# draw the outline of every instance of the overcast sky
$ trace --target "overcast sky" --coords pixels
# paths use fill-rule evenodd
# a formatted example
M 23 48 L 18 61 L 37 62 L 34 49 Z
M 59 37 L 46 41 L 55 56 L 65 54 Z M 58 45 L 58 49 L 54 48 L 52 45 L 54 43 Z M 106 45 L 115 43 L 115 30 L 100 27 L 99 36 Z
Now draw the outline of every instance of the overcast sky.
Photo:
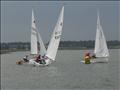
M 96 31 L 97 17 L 97 10 L 99 10 L 100 14 L 100 18 L 101 24 L 103 28 L 104 33 L 107 40 L 120 40 L 120 37 L 118 37 L 120 33 L 120 22 L 119 24 L 120 16 L 120 3 L 118 3 L 118 1 L 73 1 L 26 1 L 2 1 L 1 15 L 1 28 L 2 42 L 15 42 L 13 41 L 20 42 L 18 41 L 27 42 L 25 41 L 30 42 L 31 25 L 31 21 L 32 9 L 34 9 L 34 13 L 36 21 L 36 25 L 39 30 L 40 33 L 42 38 L 45 43 L 49 41 L 53 30 L 55 26 L 60 12 L 63 5 L 65 6 L 64 21 L 63 31 L 62 36 L 62 40 L 66 41 L 68 40 L 73 41 L 73 40 L 77 41 L 84 40 L 94 40 L 95 38 Z

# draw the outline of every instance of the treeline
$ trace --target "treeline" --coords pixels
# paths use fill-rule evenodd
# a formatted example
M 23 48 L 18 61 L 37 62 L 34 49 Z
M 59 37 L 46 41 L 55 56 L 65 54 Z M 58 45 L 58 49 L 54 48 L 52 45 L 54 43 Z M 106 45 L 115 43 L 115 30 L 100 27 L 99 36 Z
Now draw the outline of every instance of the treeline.
M 28 42 L 12 42 L 8 43 L 1 43 L 0 45 L 0 49 L 3 50 L 30 50 L 30 43 Z
M 95 41 L 90 40 L 88 41 L 61 41 L 59 47 L 59 49 L 90 49 L 94 48 L 94 45 Z M 1 48 L 0 49 L 3 50 L 30 50 L 30 42 L 13 42 L 9 43 L 1 43 L 0 46 Z M 120 48 L 120 41 L 116 41 L 118 40 L 114 41 L 107 41 L 108 48 L 112 49 L 113 48 Z M 48 43 L 44 45 L 47 47 L 48 45 Z
M 90 40 L 88 41 L 61 41 L 60 44 L 60 48 L 64 48 L 62 49 L 66 48 L 64 47 L 69 48 L 82 49 L 90 49 L 94 48 L 95 44 L 95 41 Z M 116 48 L 120 48 L 120 41 L 116 41 L 118 40 L 114 41 L 107 41 L 107 45 L 109 49 L 111 49 L 114 48 L 112 49 Z

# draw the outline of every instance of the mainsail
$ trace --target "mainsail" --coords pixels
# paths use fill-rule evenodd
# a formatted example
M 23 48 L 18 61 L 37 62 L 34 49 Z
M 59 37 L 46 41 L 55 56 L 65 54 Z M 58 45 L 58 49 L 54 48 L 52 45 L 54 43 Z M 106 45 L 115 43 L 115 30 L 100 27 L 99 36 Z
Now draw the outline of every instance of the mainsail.
M 64 11 L 64 6 L 63 6 L 59 17 L 54 30 L 52 36 L 48 47 L 46 56 L 49 58 L 54 61 L 56 56 L 59 44 L 62 32 L 63 25 Z
M 100 23 L 99 13 L 98 12 L 97 24 L 96 37 L 95 44 L 95 48 L 94 52 L 97 58 L 98 57 L 108 57 L 109 56 L 109 52 L 107 46 L 105 37 L 103 31 L 102 27 Z
M 37 34 L 35 22 L 34 13 L 32 9 L 32 21 L 31 34 L 31 54 L 37 54 L 38 53 L 37 42 Z
M 31 36 L 31 54 L 40 54 L 42 56 L 46 54 L 46 49 L 43 42 L 39 32 L 38 33 L 38 29 L 36 27 L 35 22 L 34 13 L 32 9 L 32 23 Z

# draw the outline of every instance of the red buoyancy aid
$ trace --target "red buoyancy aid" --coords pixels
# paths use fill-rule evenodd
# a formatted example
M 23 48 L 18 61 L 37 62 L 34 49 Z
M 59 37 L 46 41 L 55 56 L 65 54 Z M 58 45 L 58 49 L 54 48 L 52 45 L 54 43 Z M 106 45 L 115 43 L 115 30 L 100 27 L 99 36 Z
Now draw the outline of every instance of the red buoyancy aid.
M 39 54 L 35 61 L 38 62 L 39 62 L 41 58 L 41 54 L 40 56 Z

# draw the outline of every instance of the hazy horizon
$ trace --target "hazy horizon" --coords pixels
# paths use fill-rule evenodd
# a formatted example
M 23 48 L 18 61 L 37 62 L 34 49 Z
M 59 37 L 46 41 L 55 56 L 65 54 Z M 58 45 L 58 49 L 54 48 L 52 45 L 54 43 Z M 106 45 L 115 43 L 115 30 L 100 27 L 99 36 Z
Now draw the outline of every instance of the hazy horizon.
M 46 43 L 50 40 L 52 33 L 53 30 L 55 26 L 61 10 L 61 8 L 64 4 L 65 10 L 64 19 L 63 30 L 61 40 L 64 41 L 75 41 L 94 40 L 95 38 L 96 31 L 97 15 L 97 10 L 99 10 L 100 14 L 100 18 L 101 24 L 103 28 L 104 33 L 107 41 L 112 40 L 120 40 L 120 36 L 119 38 L 120 32 L 120 28 L 119 24 L 120 18 L 120 2 L 118 1 L 2 1 L 1 4 L 1 42 L 30 42 L 31 24 L 31 17 L 32 9 L 34 10 L 36 25 L 39 31 L 44 42 L 45 43 Z

